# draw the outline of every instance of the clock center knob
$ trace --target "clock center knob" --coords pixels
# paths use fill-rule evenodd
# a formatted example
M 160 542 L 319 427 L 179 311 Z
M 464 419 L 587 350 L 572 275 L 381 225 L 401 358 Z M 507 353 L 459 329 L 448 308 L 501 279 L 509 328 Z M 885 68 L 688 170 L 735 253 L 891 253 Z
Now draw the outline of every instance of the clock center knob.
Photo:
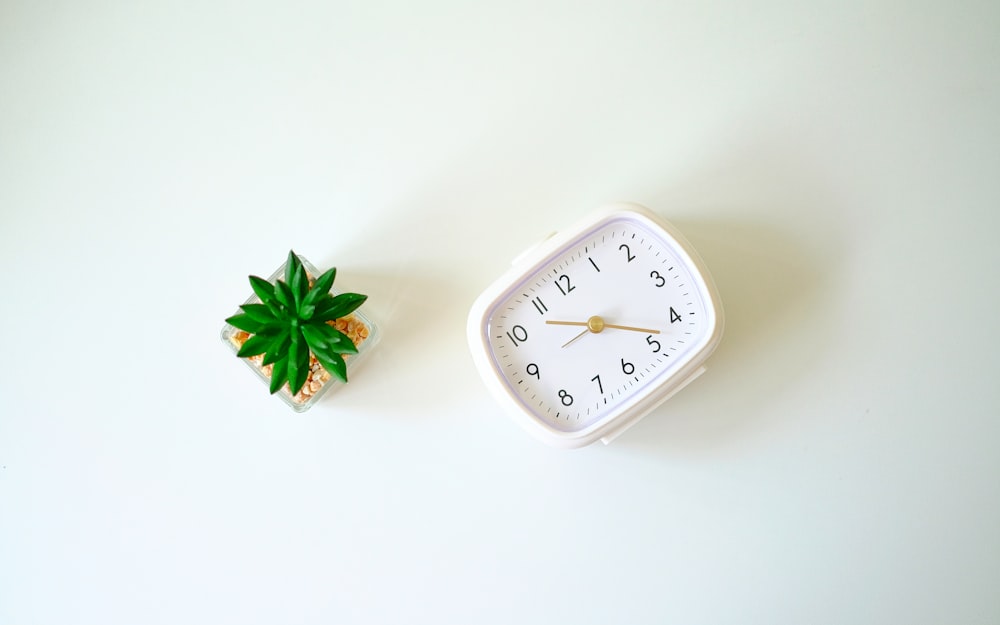
M 605 328 L 605 323 L 603 319 L 599 316 L 594 315 L 590 317 L 587 322 L 587 328 L 593 333 L 599 333 Z

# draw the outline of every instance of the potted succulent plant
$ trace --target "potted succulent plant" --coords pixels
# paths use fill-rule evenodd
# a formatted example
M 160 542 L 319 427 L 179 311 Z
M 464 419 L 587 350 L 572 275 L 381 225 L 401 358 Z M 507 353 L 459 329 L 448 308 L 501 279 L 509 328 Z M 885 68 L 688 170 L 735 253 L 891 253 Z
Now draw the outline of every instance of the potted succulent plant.
M 222 338 L 269 386 L 271 394 L 278 394 L 296 411 L 305 411 L 338 382 L 347 383 L 349 361 L 353 367 L 361 356 L 371 349 L 377 337 L 375 325 L 357 309 L 368 299 L 366 295 L 354 293 L 336 293 L 332 288 L 336 275 L 335 267 L 316 277 L 317 271 L 309 262 L 290 251 L 286 262 L 268 280 L 252 275 L 248 278 L 255 295 L 240 307 L 241 311 L 225 320 Z

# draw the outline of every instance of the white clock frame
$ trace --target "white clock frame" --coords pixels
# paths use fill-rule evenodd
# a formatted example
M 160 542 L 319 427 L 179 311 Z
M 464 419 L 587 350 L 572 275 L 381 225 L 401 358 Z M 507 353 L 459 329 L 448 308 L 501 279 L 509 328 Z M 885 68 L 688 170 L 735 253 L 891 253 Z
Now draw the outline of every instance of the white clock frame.
M 475 365 L 491 394 L 512 418 L 530 433 L 549 445 L 566 448 L 582 447 L 601 439 L 606 445 L 705 371 L 704 363 L 722 339 L 723 313 L 719 295 L 709 272 L 697 252 L 676 228 L 645 207 L 635 203 L 618 203 L 603 207 L 569 228 L 553 235 L 538 245 L 515 258 L 511 267 L 477 298 L 470 311 L 467 328 L 468 341 Z M 538 419 L 516 394 L 500 370 L 493 353 L 487 332 L 491 314 L 497 306 L 511 295 L 527 277 L 533 276 L 583 236 L 621 218 L 637 221 L 662 237 L 695 279 L 705 308 L 708 330 L 701 336 L 701 343 L 672 365 L 673 372 L 645 387 L 605 418 L 576 432 L 560 430 Z

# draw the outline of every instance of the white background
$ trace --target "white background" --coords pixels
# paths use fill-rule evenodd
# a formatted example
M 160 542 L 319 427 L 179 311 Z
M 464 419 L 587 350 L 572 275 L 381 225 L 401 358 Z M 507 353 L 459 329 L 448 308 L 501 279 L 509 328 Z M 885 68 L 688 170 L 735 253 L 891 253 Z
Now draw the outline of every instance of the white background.
M 1000 623 L 1000 278 L 1000 6 L 994 2 L 414 2 L 41 1 L 0 3 L 0 354 L 0 624 L 262 623 L 963 623 Z M 680 227 L 711 267 L 727 309 L 727 332 L 705 375 L 606 449 L 549 450 L 522 432 L 492 403 L 471 364 L 463 329 L 471 301 L 522 249 L 612 199 L 643 202 Z M 338 266 L 338 287 L 370 294 L 366 310 L 382 322 L 383 341 L 346 387 L 301 416 L 274 399 L 217 338 L 223 321 L 249 293 L 248 273 L 268 275 L 292 247 L 321 267 Z

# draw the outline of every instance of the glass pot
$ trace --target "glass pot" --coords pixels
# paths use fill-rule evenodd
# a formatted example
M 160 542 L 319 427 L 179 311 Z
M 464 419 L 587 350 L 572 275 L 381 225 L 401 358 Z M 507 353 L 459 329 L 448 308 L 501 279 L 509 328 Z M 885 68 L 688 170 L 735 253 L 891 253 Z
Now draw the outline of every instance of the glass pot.
M 379 332 L 377 326 L 367 314 L 358 309 L 345 317 L 337 320 L 335 327 L 350 337 L 359 350 L 357 354 L 344 355 L 349 381 L 352 373 L 379 341 Z M 324 396 L 344 383 L 329 374 L 314 358 L 310 355 L 310 373 L 304 388 L 296 396 L 291 394 L 287 382 L 276 394 L 296 412 L 303 412 L 309 409 Z M 221 340 L 236 354 L 249 334 L 226 323 L 221 332 Z M 265 367 L 260 364 L 264 355 L 248 358 L 239 358 L 258 376 L 268 389 L 271 379 L 270 375 L 271 365 Z M 306 259 L 299 256 L 311 283 L 320 274 L 316 268 Z M 287 260 L 268 279 L 272 284 L 284 275 Z M 260 299 L 254 294 L 243 303 L 260 303 Z M 339 292 L 333 287 L 329 293 L 336 296 Z

